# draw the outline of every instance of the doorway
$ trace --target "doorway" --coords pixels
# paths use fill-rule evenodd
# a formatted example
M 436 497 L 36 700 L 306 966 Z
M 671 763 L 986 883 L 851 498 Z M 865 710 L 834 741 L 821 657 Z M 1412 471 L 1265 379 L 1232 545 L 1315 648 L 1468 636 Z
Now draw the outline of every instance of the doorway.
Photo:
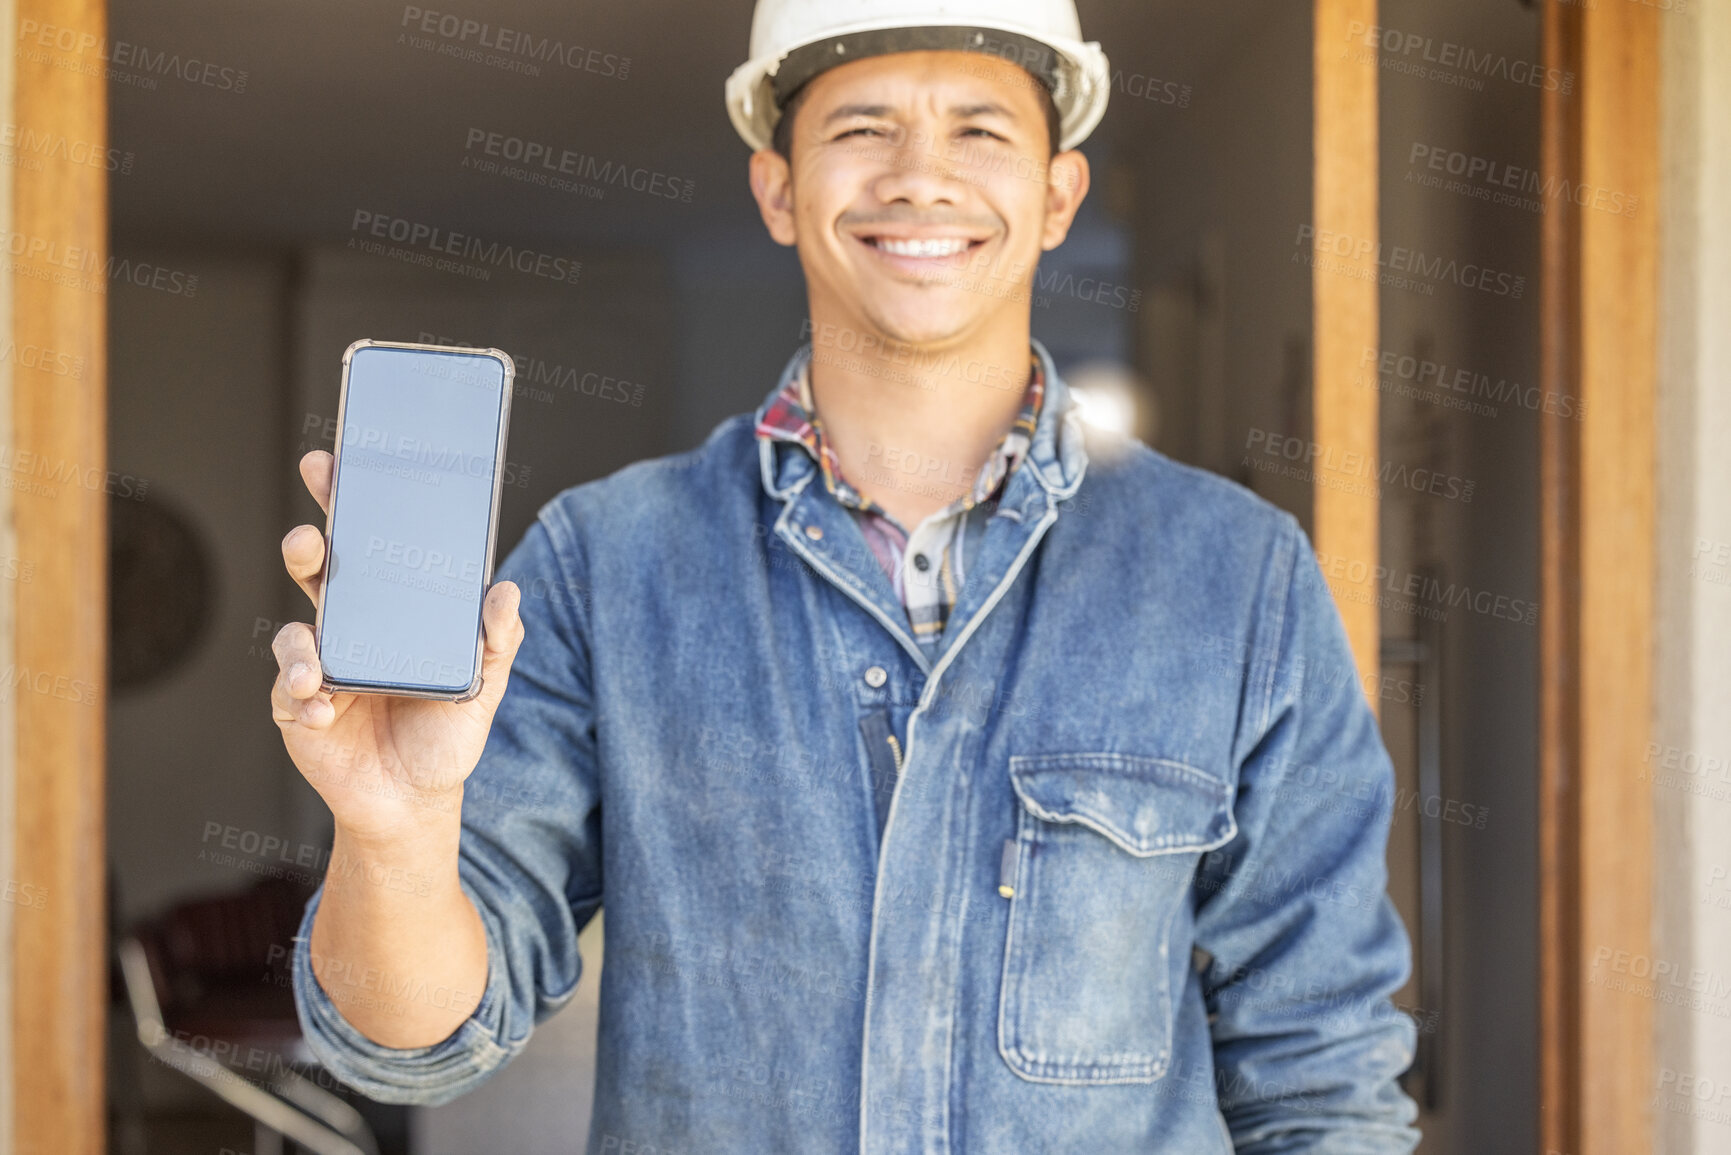
M 192 79 L 139 66 L 110 81 L 112 253 L 151 275 L 116 283 L 108 299 L 109 465 L 152 482 L 148 523 L 114 518 L 139 549 L 172 541 L 184 567 L 165 579 L 208 591 L 182 620 L 113 639 L 132 664 L 109 686 L 108 840 L 111 922 L 124 928 L 199 894 L 242 891 L 278 856 L 322 845 L 321 809 L 286 761 L 259 704 L 269 670 L 268 637 L 303 609 L 276 569 L 275 540 L 313 511 L 293 485 L 293 459 L 324 438 L 334 407 L 335 354 L 355 335 L 502 344 L 531 369 L 518 402 L 539 416 L 523 445 L 523 484 L 507 492 L 504 538 L 514 542 L 540 503 L 563 487 L 696 442 L 721 418 L 753 405 L 802 332 L 798 264 L 762 239 L 718 85 L 743 45 L 750 4 L 571 11 L 533 1 L 495 4 L 497 20 L 585 46 L 584 66 L 525 70 L 468 58 L 409 26 L 409 11 L 319 3 L 245 13 L 185 0 L 115 0 L 111 36 L 213 64 Z M 1515 3 L 1391 3 L 1341 51 L 1380 50 L 1380 237 L 1403 276 L 1380 291 L 1382 325 L 1354 383 L 1382 407 L 1381 553 L 1321 559 L 1355 589 L 1369 570 L 1385 647 L 1374 691 L 1400 775 L 1389 872 L 1421 964 L 1401 1002 L 1419 1024 L 1425 1057 L 1410 1086 L 1426 1105 L 1426 1152 L 1532 1150 L 1537 1144 L 1536 745 L 1538 449 L 1536 288 L 1544 197 L 1505 198 L 1490 174 L 1537 168 L 1540 87 L 1507 79 L 1542 59 L 1538 14 Z M 1170 455 L 1227 474 L 1309 521 L 1311 485 L 1267 464 L 1313 441 L 1311 259 L 1312 24 L 1307 8 L 1161 3 L 1137 13 L 1084 2 L 1082 22 L 1115 62 L 1112 112 L 1087 149 L 1102 179 L 1071 240 L 1052 257 L 1034 328 L 1066 370 L 1127 390 L 1135 429 Z M 521 1105 L 547 1099 L 533 1081 L 583 1060 L 582 1022 L 574 1016 L 481 1095 L 380 1129 L 409 1150 L 512 1124 L 567 1138 L 579 1097 L 537 1123 Z M 585 262 L 575 293 L 514 276 L 483 281 L 367 245 L 380 218 L 472 233 Z M 692 190 L 666 204 L 626 187 L 551 188 L 520 181 L 503 160 L 532 143 L 555 145 Z M 207 1137 L 235 1122 L 162 1069 L 123 1067 L 131 1030 L 116 1006 L 113 1093 Z M 1428 57 L 1448 44 L 1494 63 L 1441 76 Z M 1125 290 L 1083 295 L 1084 280 Z

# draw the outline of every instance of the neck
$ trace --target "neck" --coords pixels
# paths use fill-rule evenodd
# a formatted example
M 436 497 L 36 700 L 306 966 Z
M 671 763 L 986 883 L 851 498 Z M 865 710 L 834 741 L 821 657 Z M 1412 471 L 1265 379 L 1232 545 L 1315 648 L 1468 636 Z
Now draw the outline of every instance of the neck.
M 970 491 L 985 460 L 1011 426 L 1020 410 L 1031 371 L 1028 318 L 958 340 L 918 345 L 875 333 L 875 339 L 851 339 L 867 329 L 851 320 L 825 316 L 814 302 L 811 337 L 813 349 L 810 376 L 813 404 L 847 481 L 911 531 L 925 518 Z

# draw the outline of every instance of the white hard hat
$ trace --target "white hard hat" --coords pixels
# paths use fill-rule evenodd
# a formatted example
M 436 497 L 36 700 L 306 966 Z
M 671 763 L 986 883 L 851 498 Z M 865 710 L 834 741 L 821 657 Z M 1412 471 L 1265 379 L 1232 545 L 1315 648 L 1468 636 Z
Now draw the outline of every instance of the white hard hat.
M 1074 0 L 758 0 L 751 27 L 750 60 L 735 70 L 725 84 L 729 114 L 739 134 L 754 150 L 769 147 L 782 104 L 807 80 L 823 70 L 854 59 L 892 52 L 938 49 L 978 51 L 1001 56 L 1029 70 L 1049 86 L 1060 117 L 1059 150 L 1070 149 L 1085 139 L 1103 116 L 1109 92 L 1108 62 L 1098 42 L 1083 42 Z

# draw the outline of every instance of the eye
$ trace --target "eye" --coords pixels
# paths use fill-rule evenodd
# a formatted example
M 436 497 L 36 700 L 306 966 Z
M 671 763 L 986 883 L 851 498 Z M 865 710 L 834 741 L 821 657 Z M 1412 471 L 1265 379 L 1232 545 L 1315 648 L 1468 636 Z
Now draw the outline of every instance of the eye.
M 881 130 L 871 127 L 860 127 L 841 132 L 838 136 L 832 139 L 839 140 L 861 133 L 876 135 L 881 135 Z
M 987 138 L 1006 142 L 1007 138 L 983 128 L 977 127 L 970 127 L 962 130 L 962 135 L 967 135 L 977 133 Z

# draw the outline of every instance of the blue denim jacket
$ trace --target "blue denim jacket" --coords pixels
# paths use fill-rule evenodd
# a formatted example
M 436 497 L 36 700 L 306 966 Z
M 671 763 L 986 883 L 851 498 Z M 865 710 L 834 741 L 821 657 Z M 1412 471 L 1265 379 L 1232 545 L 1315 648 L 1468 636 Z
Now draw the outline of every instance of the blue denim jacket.
M 935 660 L 915 643 L 887 578 L 803 451 L 754 437 L 755 413 L 727 419 L 694 451 L 638 463 L 551 500 L 499 571 L 522 586 L 526 639 L 464 803 L 460 876 L 486 927 L 490 970 L 479 1008 L 450 1038 L 428 1048 L 387 1049 L 355 1032 L 314 979 L 305 945 L 319 896 L 310 901 L 293 965 L 299 1014 L 314 1053 L 339 1077 L 377 1100 L 437 1104 L 478 1086 L 523 1048 L 535 1024 L 569 1001 L 579 980 L 578 931 L 607 908 L 591 1152 L 642 1155 L 729 1153 L 1410 1152 L 1416 1108 L 1394 1081 L 1412 1058 L 1415 1023 L 1388 1002 L 1409 973 L 1409 941 L 1384 889 L 1393 774 L 1326 585 L 1297 522 L 1236 485 L 1084 424 L 1047 351 L 1036 342 L 1050 386 L 1028 458 L 1007 480 Z

